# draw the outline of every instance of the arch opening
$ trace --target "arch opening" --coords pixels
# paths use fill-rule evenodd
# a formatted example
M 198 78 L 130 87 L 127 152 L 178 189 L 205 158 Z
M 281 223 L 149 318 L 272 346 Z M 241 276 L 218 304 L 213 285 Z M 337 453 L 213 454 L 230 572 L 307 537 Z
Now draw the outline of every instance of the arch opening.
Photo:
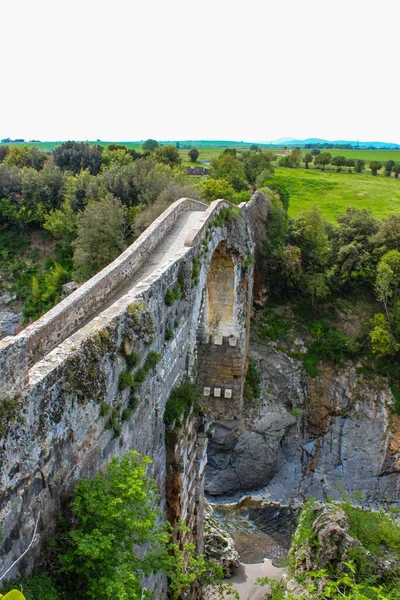
M 223 245 L 220 243 L 214 252 L 209 269 L 205 288 L 204 311 L 204 326 L 205 334 L 214 338 L 233 337 L 237 332 L 237 324 L 235 318 L 235 277 L 234 266 L 232 258 Z

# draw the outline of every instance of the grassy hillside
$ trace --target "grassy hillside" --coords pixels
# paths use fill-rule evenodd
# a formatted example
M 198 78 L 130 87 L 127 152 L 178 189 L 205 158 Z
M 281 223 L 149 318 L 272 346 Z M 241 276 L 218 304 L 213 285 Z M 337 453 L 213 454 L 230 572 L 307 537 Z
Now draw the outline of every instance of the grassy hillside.
M 275 180 L 283 182 L 289 188 L 291 195 L 289 214 L 292 217 L 300 211 L 310 209 L 314 202 L 319 206 L 330 221 L 335 222 L 337 216 L 345 211 L 347 206 L 352 206 L 360 209 L 365 208 L 369 209 L 375 217 L 382 218 L 390 214 L 400 211 L 400 179 L 390 178 L 379 175 L 375 177 L 368 173 L 359 174 L 355 173 L 337 173 L 333 171 L 322 172 L 316 169 L 297 169 L 277 168 L 275 172 Z

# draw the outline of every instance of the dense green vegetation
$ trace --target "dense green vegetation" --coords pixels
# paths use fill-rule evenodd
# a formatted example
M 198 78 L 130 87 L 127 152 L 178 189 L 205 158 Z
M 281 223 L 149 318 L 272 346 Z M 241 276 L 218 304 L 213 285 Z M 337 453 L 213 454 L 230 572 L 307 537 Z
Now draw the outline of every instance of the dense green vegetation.
M 350 548 L 340 546 L 340 538 L 323 541 L 323 548 L 313 525 L 320 514 L 320 509 L 312 499 L 305 503 L 300 516 L 298 528 L 293 536 L 289 557 L 289 574 L 293 581 L 299 584 L 298 593 L 308 593 L 310 598 L 317 600 L 348 598 L 352 600 L 398 600 L 400 596 L 400 573 L 398 563 L 400 556 L 400 526 L 397 512 L 374 511 L 353 506 L 349 501 L 336 504 L 326 502 L 326 508 L 333 513 L 343 510 L 349 524 L 348 535 L 356 541 Z M 266 596 L 272 600 L 297 600 L 300 596 L 289 591 L 284 581 L 276 582 L 267 579 L 259 581 L 270 585 L 271 593 Z M 386 568 L 377 568 L 376 565 L 381 558 L 393 561 L 393 566 L 388 562 Z M 305 572 L 302 565 L 306 555 L 314 568 Z M 328 544 L 339 544 L 330 551 Z

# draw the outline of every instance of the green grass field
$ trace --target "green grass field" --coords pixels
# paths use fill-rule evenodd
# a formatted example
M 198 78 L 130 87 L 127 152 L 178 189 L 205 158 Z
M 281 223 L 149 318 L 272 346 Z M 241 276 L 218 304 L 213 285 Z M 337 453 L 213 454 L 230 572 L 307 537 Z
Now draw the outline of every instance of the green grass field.
M 396 162 L 400 162 L 400 150 L 383 150 L 379 149 L 375 150 L 362 149 L 358 150 L 343 150 L 334 149 L 325 151 L 330 152 L 332 156 L 345 156 L 346 158 L 359 159 L 365 160 L 367 162 L 374 160 L 385 162 L 389 160 L 393 160 Z
M 374 216 L 380 219 L 391 214 L 400 212 L 400 179 L 390 178 L 379 175 L 375 177 L 368 172 L 362 174 L 352 173 L 337 173 L 333 171 L 323 172 L 316 170 L 276 168 L 274 180 L 285 183 L 291 193 L 289 215 L 293 218 L 300 210 L 309 210 L 314 203 L 321 208 L 326 217 L 332 222 L 336 222 L 337 216 L 345 212 L 347 205 L 360 209 L 365 208 L 371 211 Z

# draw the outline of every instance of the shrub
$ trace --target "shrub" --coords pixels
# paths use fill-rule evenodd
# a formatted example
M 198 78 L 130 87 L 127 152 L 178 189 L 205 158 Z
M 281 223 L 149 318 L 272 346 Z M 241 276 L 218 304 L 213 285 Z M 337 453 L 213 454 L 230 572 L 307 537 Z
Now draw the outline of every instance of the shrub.
M 17 412 L 18 404 L 19 406 L 18 398 L 13 398 L 11 399 L 4 399 L 0 400 L 0 435 L 6 432 L 8 422 L 14 420 Z
M 246 382 L 252 392 L 252 396 L 257 399 L 260 395 L 260 389 L 261 375 L 257 369 L 255 365 L 255 361 L 250 358 L 248 360 L 248 369 L 246 377 Z
M 146 469 L 150 461 L 147 457 L 141 459 L 137 453 L 130 452 L 119 461 L 116 457 L 107 465 L 104 473 L 96 475 L 93 479 L 80 481 L 76 487 L 72 507 L 75 523 L 75 529 L 69 532 L 69 544 L 65 552 L 59 557 L 65 571 L 71 573 L 80 596 L 95 598 L 127 598 L 140 599 L 142 595 L 141 574 L 155 572 L 167 561 L 166 543 L 168 539 L 165 526 L 159 523 L 160 511 L 157 507 L 158 497 L 155 484 L 146 474 Z M 144 554 L 136 549 L 145 546 L 148 551 Z
M 100 405 L 100 416 L 104 417 L 104 416 L 108 415 L 111 411 L 111 406 L 107 403 L 104 400 Z
M 172 340 L 174 336 L 173 330 L 169 327 L 167 327 L 165 331 L 165 340 L 168 341 Z
M 308 373 L 314 378 L 317 374 L 317 365 L 320 360 L 327 361 L 339 365 L 343 363 L 346 359 L 350 359 L 356 356 L 359 351 L 358 344 L 352 343 L 347 335 L 330 326 L 325 323 L 315 321 L 310 325 L 310 330 L 318 335 L 317 339 L 313 340 L 303 358 L 304 365 Z
M 161 355 L 157 352 L 153 351 L 150 351 L 146 358 L 145 362 L 143 367 L 146 373 L 147 374 L 150 370 L 154 369 L 161 359 Z
M 395 518 L 398 514 L 398 511 L 386 512 L 382 510 L 374 511 L 353 506 L 348 501 L 341 505 L 350 519 L 349 535 L 358 539 L 365 548 L 374 555 L 380 556 L 384 556 L 388 549 L 393 550 L 400 559 L 400 527 Z
M 138 398 L 135 394 L 131 393 L 129 400 L 129 409 L 130 407 L 132 411 L 135 411 L 139 403 L 139 399 Z
M 133 413 L 133 411 L 130 407 L 126 407 L 122 412 L 121 419 L 123 421 L 129 421 Z
M 164 414 L 164 422 L 167 427 L 170 427 L 175 420 L 176 427 L 180 427 L 192 408 L 196 408 L 199 400 L 201 396 L 200 391 L 196 384 L 192 383 L 189 381 L 185 381 L 173 389 L 167 401 Z
M 180 286 L 178 282 L 173 288 L 167 290 L 164 299 L 166 306 L 173 306 L 173 304 L 181 298 L 181 284 Z
M 24 579 L 20 579 L 10 582 L 5 583 L 1 589 L 0 594 L 7 594 L 11 590 L 16 589 L 20 589 L 23 593 L 23 597 L 27 600 L 58 600 L 59 598 L 58 592 L 52 579 L 49 575 L 37 575 Z M 6 595 L 4 600 L 8 600 L 8 596 Z M 10 600 L 14 599 L 10 594 Z M 21 596 L 14 598 L 18 600 Z
M 262 339 L 278 340 L 288 333 L 292 327 L 292 323 L 280 315 L 274 312 L 266 311 L 263 315 L 261 319 L 255 322 L 255 328 L 258 336 Z
M 135 372 L 134 379 L 135 383 L 139 384 L 144 382 L 147 374 L 144 368 L 142 368 L 144 367 L 140 368 Z
M 119 389 L 122 390 L 126 389 L 127 387 L 131 387 L 135 385 L 135 381 L 137 381 L 136 374 L 135 377 L 131 374 L 129 370 L 125 370 L 120 374 L 119 385 Z
M 139 360 L 139 358 L 136 353 L 131 353 L 126 356 L 126 361 L 128 369 L 133 369 L 137 364 Z
M 194 255 L 193 260 L 191 274 L 191 276 L 192 280 L 198 278 L 200 273 L 201 262 L 199 258 L 195 256 Z

